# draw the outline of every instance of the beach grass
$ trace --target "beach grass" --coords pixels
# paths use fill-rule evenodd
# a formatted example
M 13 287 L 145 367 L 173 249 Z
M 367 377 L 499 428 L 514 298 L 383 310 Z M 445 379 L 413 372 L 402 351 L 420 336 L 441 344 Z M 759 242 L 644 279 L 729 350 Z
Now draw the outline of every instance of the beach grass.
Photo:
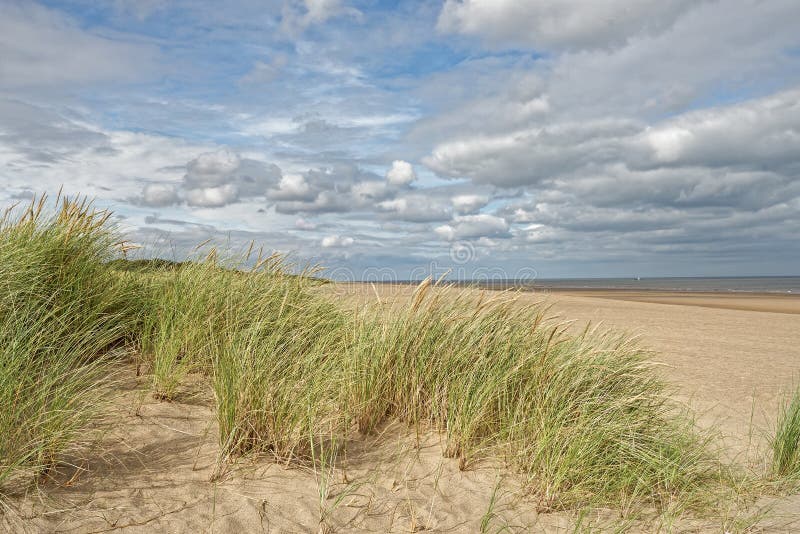
M 778 416 L 775 435 L 772 441 L 772 471 L 777 477 L 797 480 L 800 476 L 800 389 L 798 387 L 783 406 Z
M 213 259 L 186 265 L 171 275 L 158 275 L 155 292 L 161 300 L 152 309 L 143 344 L 151 359 L 156 395 L 169 400 L 188 369 L 208 374 L 215 396 L 222 451 L 230 457 L 251 453 L 268 453 L 283 461 L 310 461 L 316 444 L 333 441 L 345 447 L 351 432 L 371 433 L 390 421 L 401 421 L 417 432 L 440 431 L 446 439 L 445 455 L 456 458 L 462 470 L 487 457 L 502 457 L 512 468 L 525 474 L 543 510 L 636 502 L 659 506 L 714 479 L 718 467 L 688 414 L 670 402 L 668 392 L 648 362 L 649 353 L 629 338 L 609 332 L 588 330 L 577 336 L 565 333 L 565 326 L 547 319 L 544 307 L 519 305 L 516 292 L 493 293 L 491 298 L 465 290 L 436 288 L 430 279 L 419 286 L 411 302 L 377 303 L 355 309 L 342 306 L 318 291 L 311 278 L 288 274 L 279 257 L 258 261 L 245 271 L 245 258 L 222 261 L 214 254 Z
M 725 485 L 725 471 L 707 440 L 694 427 L 691 415 L 670 400 L 670 392 L 656 374 L 647 351 L 632 338 L 591 328 L 573 335 L 541 306 L 519 303 L 517 293 L 445 289 L 426 279 L 409 300 L 349 306 L 320 289 L 311 269 L 297 271 L 281 257 L 252 251 L 225 257 L 214 248 L 185 263 L 139 262 L 129 270 L 120 259 L 120 241 L 105 212 L 95 212 L 86 201 L 61 201 L 53 215 L 46 215 L 44 199 L 4 218 L 0 231 L 0 400 L 5 408 L 0 416 L 0 482 L 25 470 L 44 471 L 88 424 L 113 375 L 108 363 L 116 345 L 138 351 L 152 380 L 154 395 L 167 402 L 178 397 L 188 374 L 203 376 L 214 394 L 222 461 L 249 454 L 267 454 L 285 463 L 298 462 L 317 468 L 321 458 L 334 459 L 356 433 L 374 433 L 388 423 L 400 421 L 415 433 L 437 432 L 444 438 L 443 454 L 467 470 L 485 460 L 498 460 L 522 475 L 540 511 L 598 506 L 621 509 L 690 510 L 703 505 Z M 796 459 L 780 460 L 782 465 L 796 465 Z
M 134 321 L 125 303 L 134 298 L 104 263 L 113 256 L 117 237 L 108 222 L 108 213 L 93 210 L 89 202 L 57 199 L 58 209 L 52 214 L 45 213 L 46 198 L 41 198 L 24 207 L 8 211 L 0 222 L 0 407 L 0 485 L 19 471 L 42 472 L 54 464 L 60 451 L 70 444 L 98 406 L 98 402 L 111 376 L 107 365 L 111 347 L 122 342 L 132 333 Z

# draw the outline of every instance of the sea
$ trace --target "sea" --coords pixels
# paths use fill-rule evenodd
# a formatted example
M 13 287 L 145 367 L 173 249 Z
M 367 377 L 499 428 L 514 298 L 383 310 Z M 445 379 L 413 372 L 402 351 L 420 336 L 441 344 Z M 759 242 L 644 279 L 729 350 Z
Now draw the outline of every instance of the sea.
M 639 290 L 697 292 L 715 292 L 726 293 L 730 292 L 753 293 L 800 294 L 800 276 L 770 276 L 766 277 L 669 277 L 605 278 L 566 278 L 540 279 L 521 281 L 507 280 L 487 282 L 465 281 L 458 282 L 459 285 L 473 285 L 490 286 L 495 289 L 503 287 L 515 287 L 536 290 L 611 290 L 615 289 L 626 290 Z

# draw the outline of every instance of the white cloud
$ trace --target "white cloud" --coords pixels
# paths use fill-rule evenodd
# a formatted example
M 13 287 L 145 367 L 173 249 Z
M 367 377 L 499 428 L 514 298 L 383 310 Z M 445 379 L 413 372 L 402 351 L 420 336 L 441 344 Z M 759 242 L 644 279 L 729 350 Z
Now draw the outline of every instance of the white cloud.
M 352 245 L 355 240 L 351 237 L 336 235 L 330 235 L 323 238 L 320 245 L 324 248 L 337 248 L 348 247 Z
M 800 150 L 800 88 L 733 105 L 685 113 L 646 130 L 636 141 L 650 151 L 652 164 L 722 166 L 734 166 L 741 165 L 758 168 L 778 168 L 795 161 Z
M 142 202 L 147 205 L 156 207 L 173 205 L 179 201 L 179 196 L 174 186 L 170 184 L 155 183 L 157 184 L 148 184 L 143 188 L 142 195 Z
M 629 120 L 609 120 L 556 123 L 505 134 L 476 136 L 441 143 L 423 162 L 442 176 L 457 178 L 467 177 L 477 184 L 486 183 L 504 187 L 527 186 L 539 189 L 539 195 L 580 194 L 590 202 L 627 202 L 637 198 L 644 202 L 706 202 L 712 197 L 727 205 L 757 204 L 757 199 L 770 202 L 799 171 L 795 156 L 800 150 L 800 90 L 794 89 L 740 103 L 684 113 L 651 125 Z M 676 167 L 690 168 L 679 172 L 653 172 Z M 754 192 L 746 189 L 755 183 L 761 184 Z
M 638 0 L 634 2 L 627 0 L 446 0 L 439 17 L 437 26 L 440 31 L 478 36 L 495 45 L 565 49 L 603 48 L 622 45 L 629 39 L 641 34 L 657 33 L 671 26 L 680 15 L 697 3 L 696 0 Z
M 295 228 L 306 231 L 312 231 L 316 229 L 317 225 L 312 222 L 302 218 L 298 218 L 295 222 Z
M 241 126 L 243 133 L 250 135 L 255 135 L 267 137 L 271 137 L 277 135 L 283 135 L 292 134 L 298 132 L 300 128 L 300 124 L 292 118 L 284 117 L 269 117 L 269 118 L 250 120 Z
M 580 116 L 595 117 L 621 113 L 654 116 L 666 116 L 700 105 L 714 105 L 722 93 L 737 100 L 744 94 L 761 94 L 796 82 L 797 54 L 786 53 L 799 45 L 796 21 L 800 15 L 800 3 L 793 0 L 727 0 L 712 2 L 698 2 L 668 30 L 655 35 L 642 35 L 616 50 L 591 50 L 557 55 L 550 66 L 548 89 L 552 107 Z
M 478 214 L 455 217 L 452 224 L 443 225 L 435 228 L 435 233 L 440 237 L 448 241 L 486 237 L 503 237 L 508 235 L 509 226 L 505 219 L 487 214 Z
M 451 201 L 456 211 L 460 213 L 471 213 L 476 211 L 488 204 L 489 198 L 483 195 L 467 194 L 454 196 Z
M 417 177 L 412 165 L 405 161 L 399 160 L 395 160 L 386 175 L 386 178 L 389 184 L 399 186 L 405 186 L 410 184 L 415 181 Z
M 234 202 L 238 200 L 238 189 L 235 184 L 225 184 L 220 186 L 190 189 L 186 191 L 186 201 L 189 206 L 202 207 L 220 207 Z
M 224 184 L 230 179 L 230 175 L 236 171 L 241 161 L 238 155 L 226 149 L 205 153 L 188 163 L 185 183 L 188 188 L 215 186 Z
M 312 200 L 317 195 L 313 191 L 303 175 L 299 174 L 284 174 L 281 178 L 277 188 L 270 190 L 267 194 L 268 198 L 275 200 L 293 201 Z
M 344 7 L 342 0 L 304 0 L 307 20 L 311 23 L 321 23 L 336 15 L 340 14 L 348 9 Z

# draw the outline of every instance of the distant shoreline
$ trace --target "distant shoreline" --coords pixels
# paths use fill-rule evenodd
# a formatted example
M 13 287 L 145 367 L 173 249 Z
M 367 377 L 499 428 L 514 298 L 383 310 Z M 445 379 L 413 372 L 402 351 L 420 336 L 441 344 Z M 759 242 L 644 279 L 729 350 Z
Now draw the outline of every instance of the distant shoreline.
M 460 281 L 444 280 L 440 284 L 451 286 L 495 290 L 515 289 L 533 292 L 576 293 L 584 294 L 594 292 L 635 293 L 644 293 L 648 294 L 659 293 L 721 296 L 725 295 L 738 296 L 772 296 L 793 298 L 800 297 L 800 288 L 796 291 L 783 289 L 766 290 L 762 289 L 739 289 L 722 287 L 717 289 L 705 287 L 692 288 L 682 287 L 678 288 L 656 287 L 619 287 L 602 285 L 603 279 L 596 279 L 597 285 L 591 287 L 584 285 L 568 285 L 557 280 L 554 285 L 547 282 L 527 282 L 501 281 L 492 282 L 478 281 Z M 328 280 L 333 283 L 369 284 L 407 286 L 414 286 L 420 284 L 423 280 L 371 281 L 344 281 Z M 722 279 L 707 279 L 708 280 L 724 280 Z M 697 281 L 706 279 L 691 279 Z M 779 277 L 783 279 L 789 277 Z
M 676 305 L 733 310 L 793 314 L 800 314 L 800 294 L 794 293 L 761 292 L 751 291 L 720 291 L 640 289 L 633 290 L 624 288 L 577 288 L 530 286 L 521 286 L 490 284 L 484 285 L 448 282 L 447 284 L 483 290 L 498 291 L 508 289 L 517 289 L 527 293 L 558 298 L 576 297 L 647 303 L 652 304 Z M 377 285 L 382 287 L 384 291 L 392 287 L 409 290 L 420 282 L 402 281 L 404 282 L 333 282 L 363 286 Z

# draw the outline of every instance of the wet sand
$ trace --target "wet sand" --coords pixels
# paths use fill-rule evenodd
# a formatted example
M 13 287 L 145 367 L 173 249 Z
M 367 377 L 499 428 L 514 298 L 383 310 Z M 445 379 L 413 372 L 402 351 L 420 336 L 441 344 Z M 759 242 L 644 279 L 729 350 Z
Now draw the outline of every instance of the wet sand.
M 601 298 L 605 299 L 662 304 L 666 304 L 747 311 L 758 311 L 780 313 L 800 314 L 800 295 L 763 293 L 735 293 L 701 292 L 638 291 L 624 290 L 546 290 L 538 292 L 543 294 Z

